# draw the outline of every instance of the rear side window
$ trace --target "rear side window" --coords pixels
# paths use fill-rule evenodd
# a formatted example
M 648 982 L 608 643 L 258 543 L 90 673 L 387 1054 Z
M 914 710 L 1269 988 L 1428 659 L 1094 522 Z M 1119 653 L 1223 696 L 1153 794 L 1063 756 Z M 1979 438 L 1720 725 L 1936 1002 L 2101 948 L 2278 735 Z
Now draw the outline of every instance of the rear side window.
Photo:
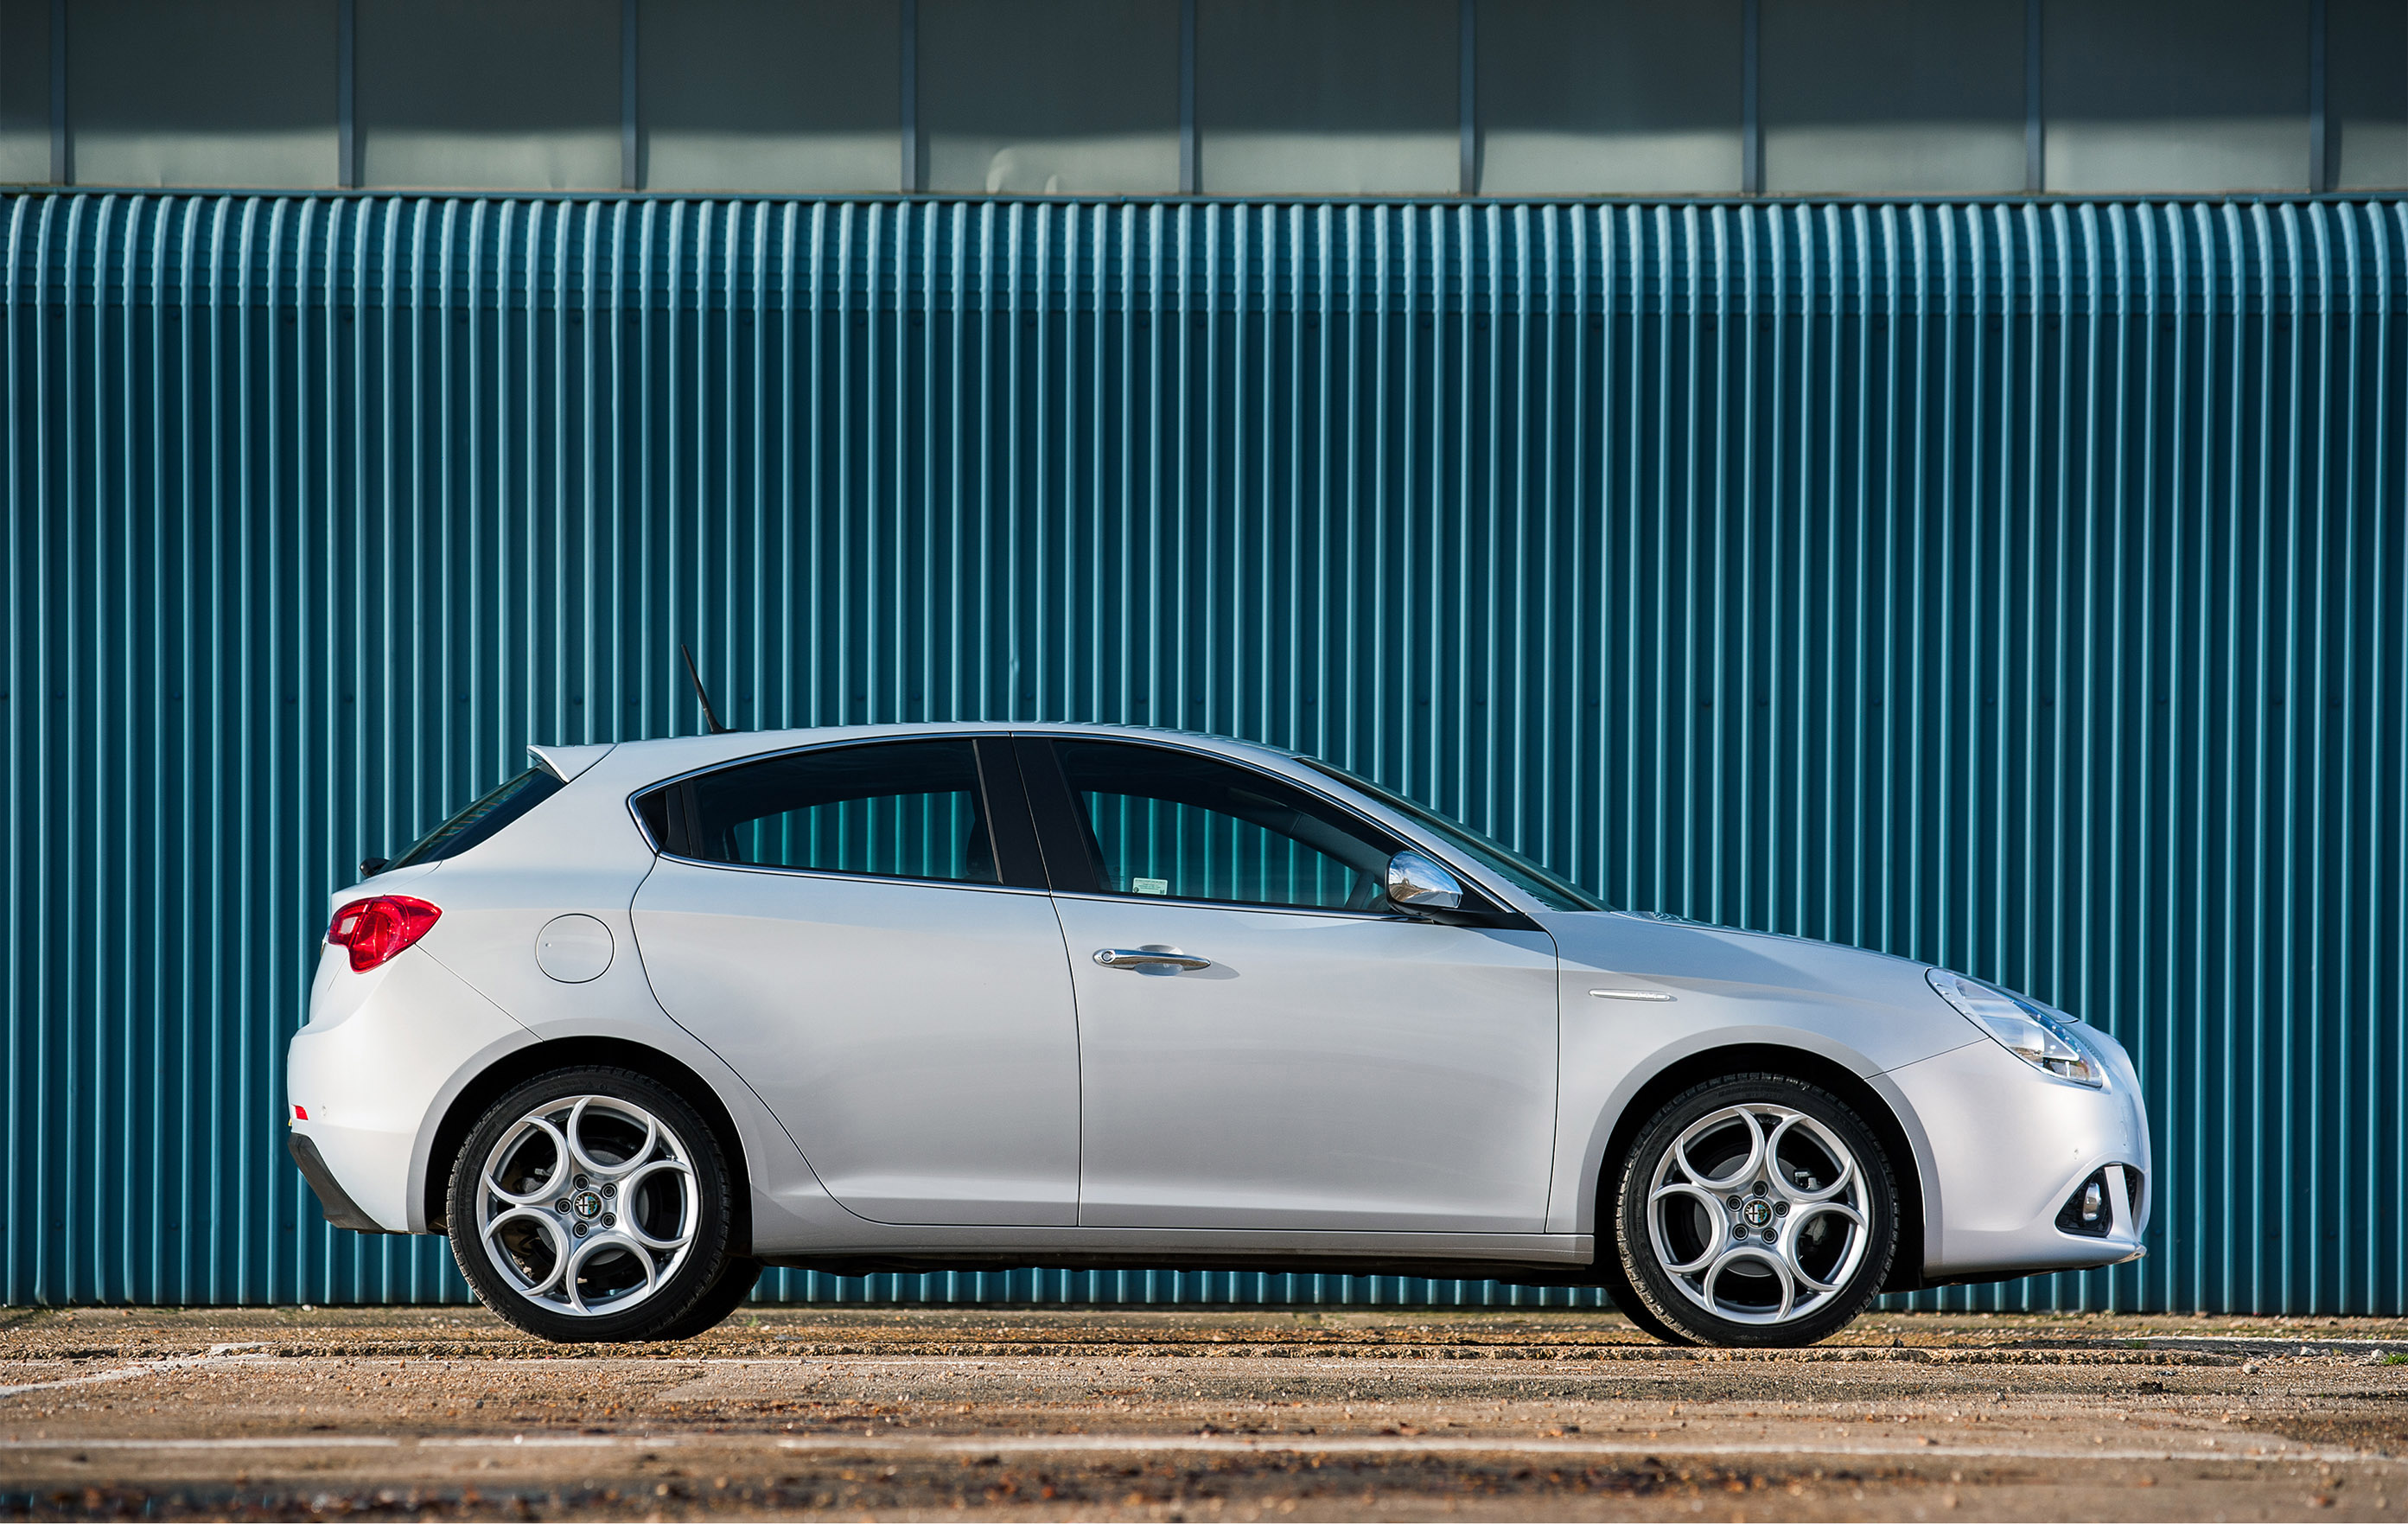
M 794 754 L 734 767 L 691 780 L 690 856 L 738 865 L 915 879 L 992 884 L 999 882 L 973 743 L 967 739 L 887 743 Z
M 532 769 L 511 778 L 429 832 L 391 863 L 388 870 L 444 859 L 466 851 L 487 840 L 525 814 L 564 786 L 560 778 L 544 769 Z

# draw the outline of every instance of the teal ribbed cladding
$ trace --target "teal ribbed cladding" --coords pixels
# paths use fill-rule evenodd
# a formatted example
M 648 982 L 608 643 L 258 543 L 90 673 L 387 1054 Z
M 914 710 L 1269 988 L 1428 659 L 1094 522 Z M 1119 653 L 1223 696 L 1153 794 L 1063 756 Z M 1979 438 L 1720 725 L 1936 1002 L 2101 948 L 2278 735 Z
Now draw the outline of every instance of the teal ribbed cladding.
M 327 1230 L 280 1147 L 281 1059 L 330 890 L 523 765 L 521 747 L 696 729 L 677 645 L 691 640 L 724 715 L 742 726 L 952 717 L 1122 720 L 1226 732 L 1317 753 L 1481 825 L 1620 904 L 1860 943 L 1989 976 L 2088 1016 L 2133 1047 L 2157 1129 L 2154 1252 L 2119 1270 L 1942 1294 L 1951 1305 L 2408 1312 L 2408 202 L 1518 205 L 706 201 L 79 195 L 7 197 L 7 942 L 6 1294 L 13 1301 L 460 1300 L 443 1244 Z M 769 1281 L 766 1295 L 922 1300 L 1594 1301 L 1590 1294 L 1385 1278 L 1025 1273 Z

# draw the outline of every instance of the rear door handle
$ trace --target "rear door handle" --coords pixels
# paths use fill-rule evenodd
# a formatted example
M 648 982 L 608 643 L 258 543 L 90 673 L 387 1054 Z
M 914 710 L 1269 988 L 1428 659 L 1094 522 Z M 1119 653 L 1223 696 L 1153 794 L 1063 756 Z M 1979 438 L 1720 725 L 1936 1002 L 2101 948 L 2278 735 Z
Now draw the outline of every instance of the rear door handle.
M 1094 963 L 1106 968 L 1142 969 L 1152 967 L 1170 967 L 1191 971 L 1212 968 L 1211 960 L 1184 953 L 1175 947 L 1150 945 L 1136 949 L 1099 948 L 1092 956 Z

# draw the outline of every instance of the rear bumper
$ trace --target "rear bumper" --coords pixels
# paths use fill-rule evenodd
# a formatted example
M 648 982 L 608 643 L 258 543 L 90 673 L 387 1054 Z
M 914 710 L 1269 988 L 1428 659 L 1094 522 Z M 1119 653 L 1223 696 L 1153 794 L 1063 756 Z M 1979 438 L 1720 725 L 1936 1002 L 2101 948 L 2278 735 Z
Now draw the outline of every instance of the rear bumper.
M 296 1132 L 288 1135 L 288 1151 L 319 1201 L 322 1215 L 330 1226 L 368 1233 L 388 1232 L 354 1202 L 331 1172 L 312 1138 Z
M 287 1054 L 287 1094 L 293 1105 L 291 1150 L 333 1225 L 364 1232 L 428 1231 L 424 1201 L 434 1132 L 459 1089 L 500 1056 L 536 1042 L 534 1035 L 420 948 L 412 948 L 369 974 L 354 974 L 339 950 L 322 963 L 312 995 L 310 1022 L 292 1038 Z

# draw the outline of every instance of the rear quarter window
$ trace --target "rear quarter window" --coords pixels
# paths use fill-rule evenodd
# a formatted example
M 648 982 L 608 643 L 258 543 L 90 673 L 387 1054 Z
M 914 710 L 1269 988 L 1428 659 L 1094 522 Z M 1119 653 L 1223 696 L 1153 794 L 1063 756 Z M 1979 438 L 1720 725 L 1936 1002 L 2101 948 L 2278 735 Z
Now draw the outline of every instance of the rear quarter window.
M 514 776 L 431 830 L 389 865 L 387 870 L 447 858 L 465 852 L 488 840 L 566 786 L 558 777 L 546 769 L 531 769 Z

